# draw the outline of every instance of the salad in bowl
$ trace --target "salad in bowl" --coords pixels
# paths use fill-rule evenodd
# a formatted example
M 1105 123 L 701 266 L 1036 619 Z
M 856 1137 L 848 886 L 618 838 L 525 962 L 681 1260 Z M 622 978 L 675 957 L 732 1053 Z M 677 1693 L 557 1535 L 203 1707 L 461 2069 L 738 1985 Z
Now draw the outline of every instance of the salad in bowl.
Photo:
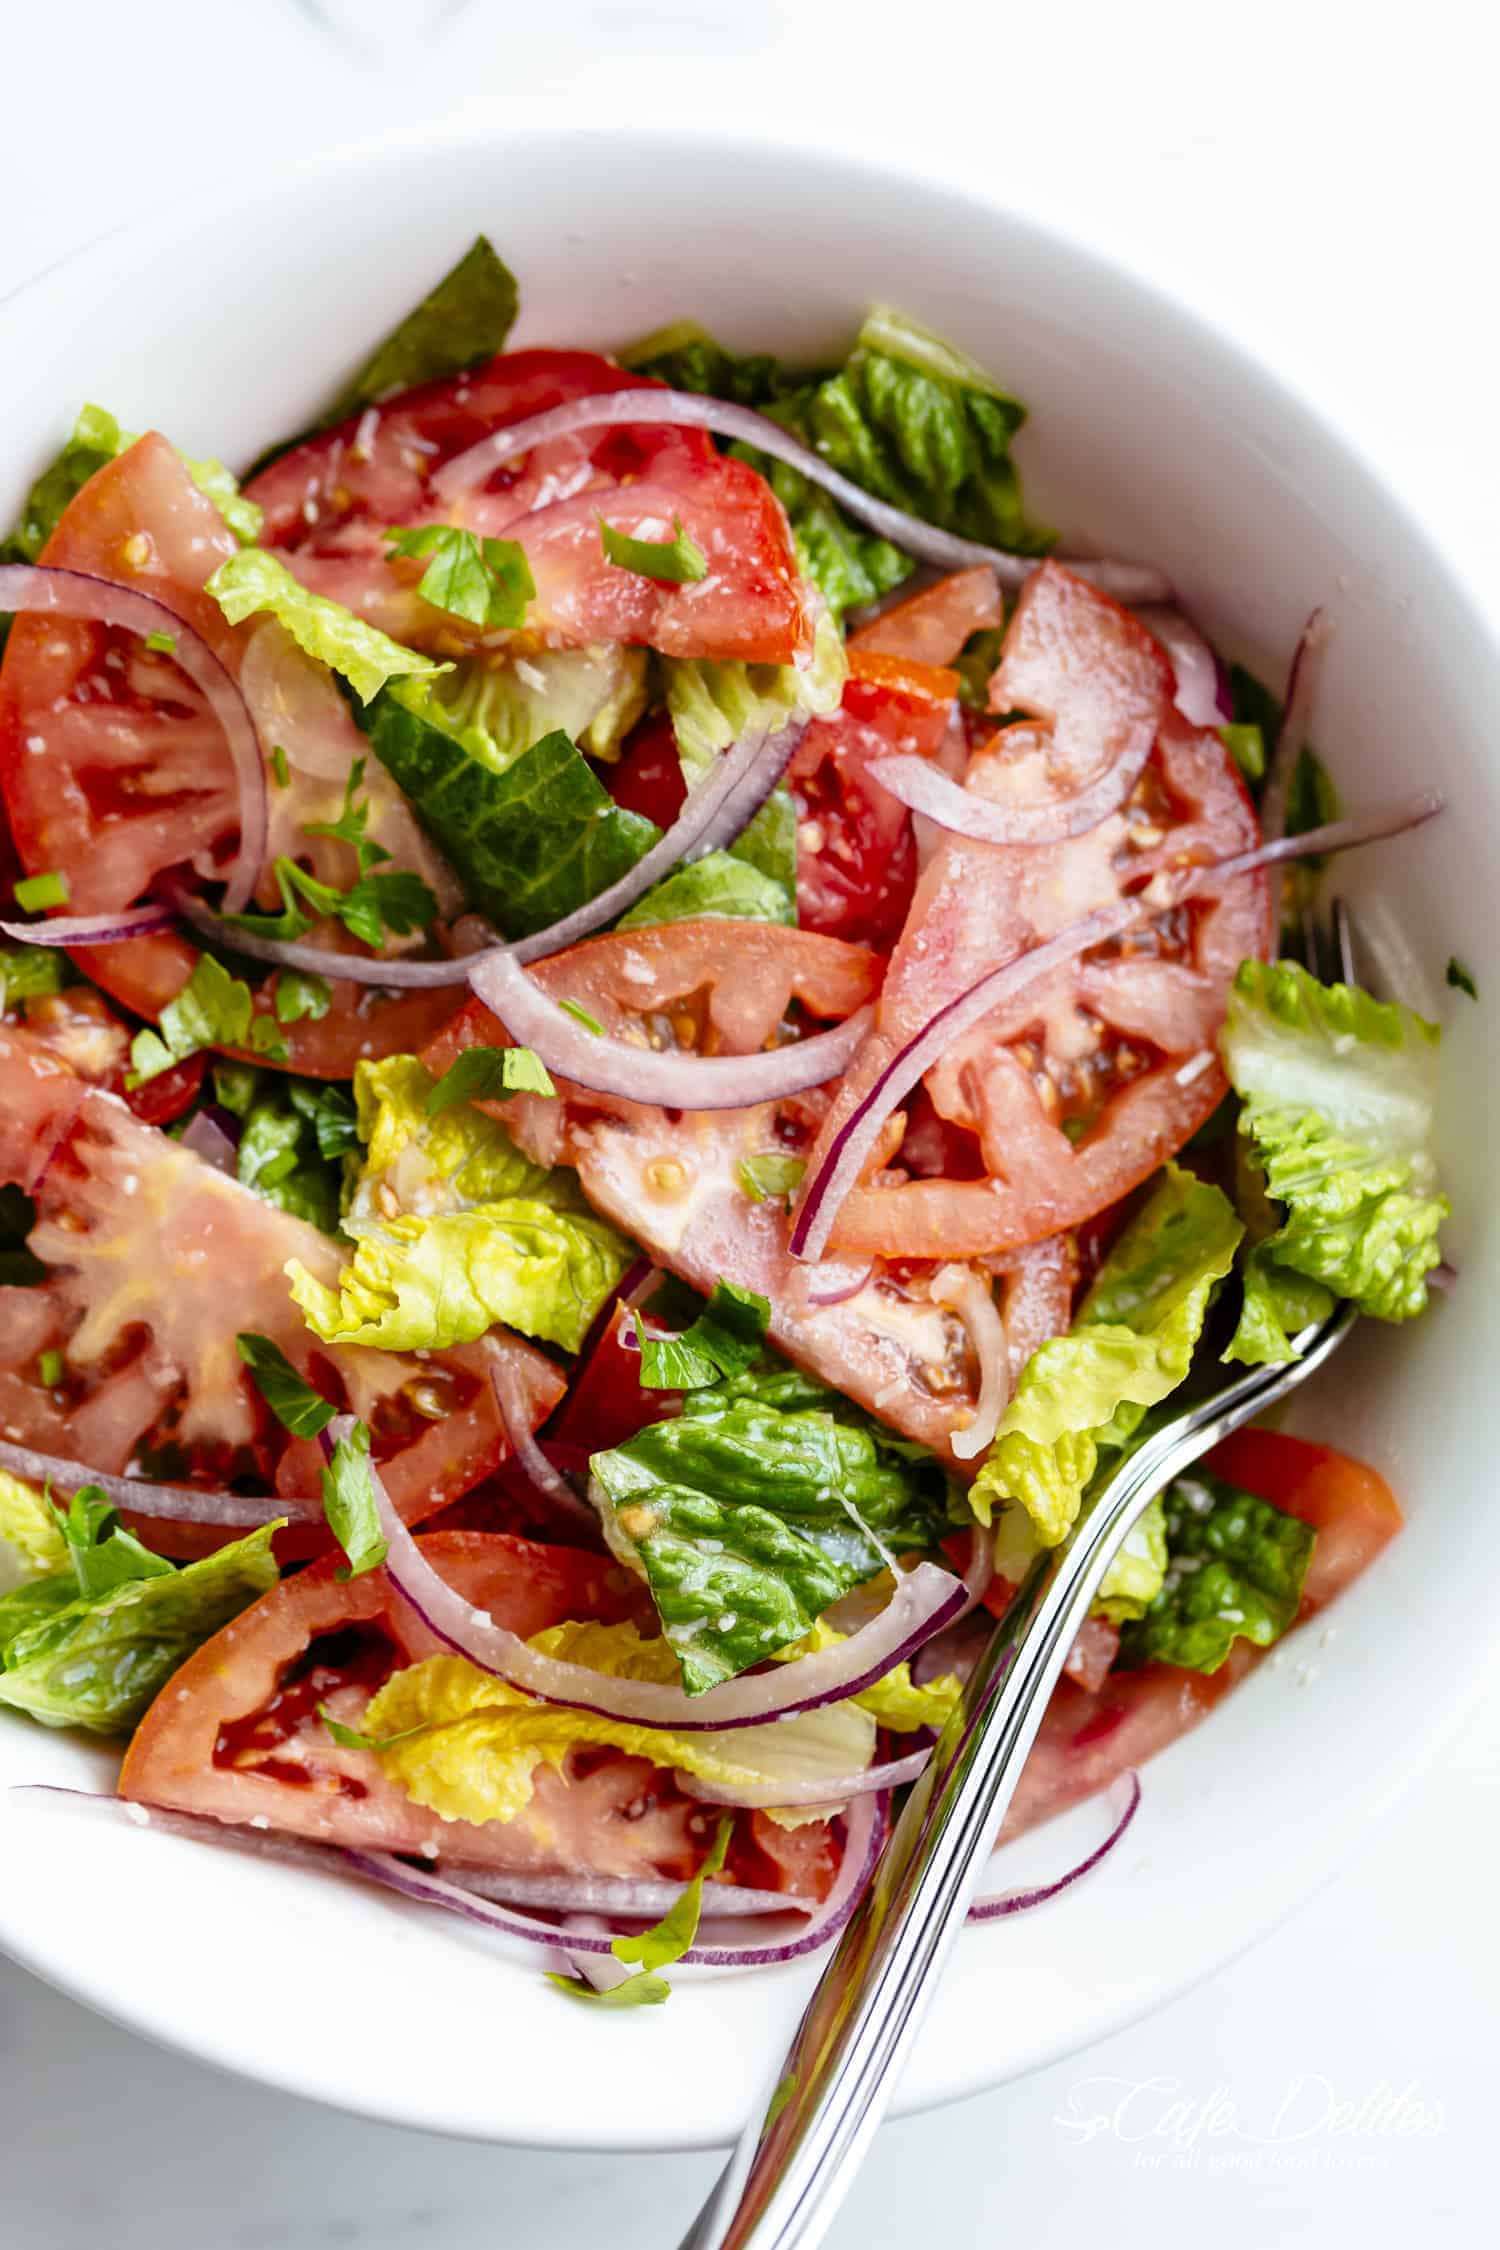
M 239 477 L 91 404 L 32 489 L 0 560 L 0 790 L 6 826 L 0 883 L 0 1714 L 120 1746 L 116 1812 L 338 1872 L 488 1927 L 571 1996 L 608 2007 L 666 2000 L 671 1964 L 743 1970 L 817 1952 L 847 1919 L 984 1633 L 1040 1550 L 1063 1542 L 1127 1452 L 1221 1362 L 1277 1362 L 1341 1298 L 1378 1322 L 1410 1322 L 1447 1279 L 1434 1140 L 1437 1028 L 1319 940 L 1330 861 L 1437 815 L 1430 791 L 1347 818 L 1309 736 L 1330 615 L 1310 619 L 1281 698 L 1208 645 L 1150 562 L 1079 554 L 1029 512 L 1011 448 L 1024 412 L 989 373 L 894 308 L 875 306 L 836 365 L 732 354 L 690 324 L 597 351 L 507 347 L 518 285 L 482 237 L 326 408 Z M 1161 1494 L 1112 1567 L 1025 1769 L 1007 1836 L 1120 1781 L 1109 1842 L 1139 1801 L 1138 1771 L 1375 1559 L 1403 1519 L 1377 1467 L 1272 1429 L 1243 1431 Z M 1019 1912 L 1073 1878 L 1007 1891 L 1002 1853 L 982 1916 Z

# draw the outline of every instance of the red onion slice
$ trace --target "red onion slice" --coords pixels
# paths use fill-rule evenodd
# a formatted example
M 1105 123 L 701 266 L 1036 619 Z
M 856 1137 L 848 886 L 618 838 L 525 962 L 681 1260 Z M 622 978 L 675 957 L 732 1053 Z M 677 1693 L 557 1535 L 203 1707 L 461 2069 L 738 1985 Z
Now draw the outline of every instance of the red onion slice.
M 113 913 L 87 916 L 53 916 L 38 922 L 0 921 L 0 933 L 19 942 L 52 947 L 82 947 L 116 943 L 170 929 L 177 918 L 166 904 L 150 904 Z
M 584 1088 L 643 1103 L 685 1110 L 744 1108 L 778 1100 L 827 1082 L 847 1068 L 870 1026 L 873 1011 L 866 1006 L 836 1028 L 787 1045 L 748 1056 L 705 1057 L 632 1046 L 620 1040 L 591 1033 L 552 1000 L 528 976 L 510 949 L 470 959 L 466 965 L 472 988 L 519 1042 L 530 1047 L 553 1074 Z
M 1005 586 L 1018 587 L 1039 562 L 943 531 L 863 490 L 772 420 L 751 409 L 697 394 L 681 393 L 653 386 L 577 399 L 497 430 L 446 464 L 432 479 L 432 489 L 447 503 L 481 486 L 499 466 L 539 445 L 589 429 L 626 425 L 695 427 L 750 445 L 790 466 L 829 493 L 846 511 L 909 554 L 947 570 L 982 562 L 995 568 Z M 1120 600 L 1148 602 L 1171 599 L 1171 586 L 1159 571 L 1127 562 L 1070 559 L 1068 567 Z
M 383 958 L 377 955 L 348 953 L 306 942 L 276 940 L 238 929 L 225 929 L 221 914 L 178 886 L 172 890 L 172 903 L 179 915 L 202 934 L 232 948 L 235 953 L 281 967 L 387 989 L 423 989 L 462 985 L 477 957 L 473 954 L 435 961 Z
M 823 1806 L 834 1812 L 864 1795 L 891 1790 L 915 1780 L 925 1768 L 931 1756 L 931 1742 L 901 1758 L 832 1778 L 823 1775 L 798 1782 L 771 1782 L 721 1786 L 681 1771 L 677 1775 L 678 1786 L 688 1795 L 706 1803 L 744 1809 L 813 1808 Z
M 570 1519 L 598 1532 L 599 1520 L 594 1510 L 545 1454 L 533 1431 L 514 1367 L 503 1348 L 491 1341 L 487 1348 L 490 1381 L 501 1423 L 512 1455 L 537 1493 Z
M 249 904 L 264 858 L 268 829 L 268 807 L 265 765 L 260 742 L 238 684 L 208 643 L 169 606 L 138 589 L 123 587 L 102 577 L 69 569 L 0 565 L 0 611 L 42 612 L 108 624 L 143 636 L 162 631 L 173 636 L 173 659 L 204 696 L 224 730 L 234 767 L 239 796 L 240 836 L 236 858 L 226 874 L 223 910 L 236 913 Z
M 625 911 L 671 870 L 732 843 L 755 816 L 780 780 L 805 730 L 805 722 L 793 722 L 772 733 L 750 733 L 719 757 L 687 797 L 677 820 L 627 873 L 583 905 L 549 927 L 517 942 L 509 949 L 518 961 L 527 962 L 559 952 Z
M 230 1113 L 220 1111 L 216 1116 L 217 1105 L 210 1104 L 196 1112 L 181 1136 L 180 1145 L 189 1150 L 214 1169 L 230 1177 L 237 1177 L 237 1141 L 218 1119 Z
M 462 1867 L 449 1870 L 458 1885 L 492 1901 L 535 1910 L 602 1915 L 619 1922 L 656 1920 L 681 1898 L 682 1884 L 653 1879 L 603 1876 L 582 1872 L 563 1875 L 529 1875 L 517 1872 Z M 714 1879 L 705 1884 L 702 1920 L 759 1918 L 795 1911 L 812 1913 L 815 1902 L 782 1892 L 751 1888 Z
M 1150 606 L 1137 609 L 1137 616 L 1167 653 L 1174 672 L 1176 708 L 1193 727 L 1216 729 L 1233 717 L 1225 673 L 1213 648 L 1178 609 Z
M 1222 860 L 1158 874 L 1144 892 L 1105 907 L 990 972 L 939 1010 L 921 1032 L 895 1053 L 833 1139 L 815 1172 L 806 1180 L 788 1244 L 794 1257 L 815 1261 L 823 1257 L 840 1206 L 856 1182 L 888 1116 L 957 1037 L 1056 968 L 1110 938 L 1149 921 L 1208 887 L 1307 854 L 1329 853 L 1396 836 L 1425 822 L 1444 809 L 1441 793 L 1428 790 L 1322 826 L 1293 838 L 1279 837 Z
M 1008 1347 L 1003 1322 L 987 1278 L 970 1265 L 954 1264 L 940 1267 L 929 1285 L 932 1302 L 954 1309 L 965 1327 L 979 1369 L 980 1383 L 973 1419 L 966 1428 L 956 1429 L 950 1436 L 952 1451 L 959 1460 L 973 1460 L 990 1446 L 1010 1394 Z
M 986 843 L 1035 846 L 1053 844 L 1090 832 L 1125 803 L 1150 758 L 1155 730 L 1146 726 L 1095 781 L 1063 799 L 1040 804 L 1003 803 L 980 796 L 949 777 L 925 757 L 905 753 L 875 760 L 868 769 L 870 776 L 900 802 L 945 829 Z
M 810 1307 L 825 1308 L 844 1303 L 857 1296 L 873 1279 L 875 1271 L 874 1260 L 868 1260 L 852 1268 L 836 1259 L 829 1259 L 820 1264 L 808 1278 L 805 1290 L 805 1301 Z
M 1119 1777 L 1124 1787 L 1124 1804 L 1108 1834 L 1084 1859 L 1062 1876 L 1043 1886 L 987 1896 L 976 1901 L 969 1911 L 969 1921 L 984 1922 L 1027 1911 L 1056 1897 L 1096 1868 L 1119 1844 L 1139 1809 L 1142 1793 L 1139 1774 L 1132 1770 Z
M 951 1620 L 963 1603 L 963 1586 L 951 1574 L 926 1561 L 901 1577 L 887 1606 L 861 1630 L 835 1646 L 761 1674 L 746 1675 L 690 1699 L 680 1688 L 660 1682 L 617 1679 L 539 1652 L 464 1599 L 433 1570 L 394 1507 L 377 1471 L 370 1473 L 387 1550 L 385 1566 L 395 1586 L 434 1633 L 477 1666 L 541 1700 L 639 1724 L 681 1731 L 708 1732 L 752 1726 L 848 1697 L 877 1680 Z M 347 1417 L 329 1426 L 335 1438 L 353 1426 Z
M 966 1597 L 963 1609 L 958 1614 L 960 1618 L 966 1617 L 984 1601 L 994 1575 L 994 1543 L 992 1535 L 983 1527 L 976 1525 L 971 1532 L 971 1556 L 964 1575 Z
M 49 1480 L 70 1492 L 87 1483 L 101 1488 L 116 1507 L 142 1515 L 214 1527 L 251 1529 L 283 1519 L 322 1521 L 322 1500 L 300 1497 L 251 1495 L 154 1483 L 149 1480 L 108 1474 L 71 1460 L 49 1455 L 7 1440 L 0 1440 L 0 1465 L 32 1483 L 46 1484 Z

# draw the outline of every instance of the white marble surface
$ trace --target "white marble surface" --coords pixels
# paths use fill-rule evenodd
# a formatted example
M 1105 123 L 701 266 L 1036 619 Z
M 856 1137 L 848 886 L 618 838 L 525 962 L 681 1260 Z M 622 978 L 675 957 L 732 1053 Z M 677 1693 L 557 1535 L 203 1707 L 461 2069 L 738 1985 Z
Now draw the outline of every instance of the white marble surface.
M 1193 287 L 1363 431 L 1500 607 L 1500 451 L 1494 444 L 1494 35 L 1461 0 L 1433 0 L 1417 15 L 1379 0 L 1259 0 L 1255 8 L 1085 0 L 1030 15 L 932 0 L 810 7 L 787 0 L 560 0 L 524 15 L 508 0 L 192 0 L 75 1 L 6 11 L 0 289 L 138 210 L 224 175 L 404 123 L 475 115 L 500 98 L 834 121 L 906 147 L 962 145 Z M 1085 2055 L 962 2107 L 887 2128 L 834 2238 L 840 2245 L 1018 2241 L 1300 2246 L 1346 2235 L 1392 2250 L 1421 2225 L 1453 2243 L 1480 2240 L 1492 2202 L 1492 2115 L 1498 2093 L 1493 1868 L 1500 1841 L 1500 1717 L 1493 1702 L 1471 1719 L 1390 1824 L 1322 1895 L 1218 1979 Z M 565 2158 L 447 2143 L 366 2125 L 232 2082 L 145 2046 L 0 1964 L 0 2244 L 7 2250 L 474 2250 L 670 2246 L 711 2175 L 712 2158 Z

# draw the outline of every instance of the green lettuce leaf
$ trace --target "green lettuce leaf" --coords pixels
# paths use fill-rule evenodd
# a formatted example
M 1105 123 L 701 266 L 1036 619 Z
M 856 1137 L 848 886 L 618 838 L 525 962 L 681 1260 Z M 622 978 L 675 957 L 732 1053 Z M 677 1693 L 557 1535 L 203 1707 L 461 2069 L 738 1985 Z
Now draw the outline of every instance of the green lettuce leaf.
M 684 1331 L 666 1334 L 650 1330 L 638 1319 L 640 1342 L 640 1383 L 647 1388 L 693 1390 L 746 1374 L 761 1357 L 769 1327 L 770 1308 L 767 1298 L 728 1282 L 717 1282 L 707 1305 Z
M 234 626 L 255 613 L 272 614 L 306 654 L 345 677 L 365 705 L 391 680 L 399 678 L 431 679 L 450 667 L 403 646 L 334 600 L 308 592 L 278 557 L 260 548 L 247 548 L 217 567 L 205 587 Z
M 276 1341 L 254 1332 L 243 1332 L 236 1335 L 236 1348 L 260 1393 L 283 1426 L 297 1437 L 317 1436 L 334 1418 L 338 1409 L 300 1376 Z
M 0 1013 L 27 999 L 45 997 L 63 989 L 74 977 L 67 955 L 60 948 L 17 943 L 0 944 Z
M 286 1267 L 294 1298 L 314 1332 L 325 1341 L 395 1350 L 439 1349 L 476 1340 L 498 1323 L 577 1351 L 599 1307 L 631 1262 L 631 1247 L 602 1221 L 515 1198 L 440 1217 L 398 1217 L 359 1238 L 334 1292 L 294 1260 Z
M 105 1735 L 129 1731 L 179 1665 L 199 1646 L 278 1581 L 278 1569 L 270 1545 L 279 1524 L 267 1526 L 199 1561 L 155 1575 L 130 1578 L 90 1597 L 79 1593 L 71 1570 L 0 1600 L 0 1700 L 52 1726 L 79 1726 Z M 31 1616 L 4 1613 L 23 1594 L 30 1597 Z
M 120 1524 L 116 1509 L 100 1487 L 86 1484 L 76 1491 L 67 1510 L 53 1506 L 58 1529 L 65 1546 L 74 1594 L 90 1600 L 133 1581 L 172 1574 L 173 1565 L 144 1546 L 142 1542 Z
M 0 1468 L 0 1554 L 5 1564 L 0 1590 L 8 1590 L 9 1583 L 60 1573 L 68 1563 L 68 1552 L 52 1502 L 28 1482 Z
M 801 1638 L 833 1602 L 884 1567 L 885 1551 L 931 1545 L 945 1519 L 946 1481 L 940 1466 L 921 1448 L 895 1438 L 815 1379 L 773 1362 L 687 1395 L 679 1418 L 646 1427 L 622 1446 L 592 1456 L 592 1488 L 613 1551 L 646 1579 L 688 1694 L 699 1694 Z
M 548 1980 L 575 1997 L 605 2006 L 659 2004 L 670 1997 L 670 1986 L 656 1972 L 680 1959 L 695 1942 L 702 1911 L 704 1882 L 722 1871 L 735 1824 L 728 1815 L 720 1821 L 713 1846 L 684 1891 L 657 1924 L 639 1934 L 613 1939 L 610 1950 L 622 1964 L 639 1964 L 635 1975 L 601 1990 L 584 1978 L 550 1973 Z
M 1214 1289 L 1229 1271 L 1243 1229 L 1226 1196 L 1171 1164 L 1151 1198 L 1121 1236 L 1092 1286 L 1070 1334 L 1041 1346 L 1023 1370 L 992 1447 L 968 1497 L 981 1523 L 999 1504 L 1023 1510 L 1042 1545 L 1057 1545 L 1072 1529 L 1102 1450 L 1128 1445 L 1148 1408 L 1168 1396 L 1186 1376 Z
M 394 554 L 427 561 L 417 592 L 431 606 L 484 628 L 499 630 L 519 628 L 524 622 L 526 606 L 537 590 L 523 550 L 516 541 L 481 536 L 453 525 L 429 524 L 410 528 L 393 527 L 385 534 Z
M 647 706 L 648 651 L 614 644 L 598 644 L 576 649 L 538 649 L 523 657 L 463 659 L 444 675 L 425 684 L 408 683 L 393 693 L 408 710 L 452 737 L 480 763 L 501 774 L 544 736 L 560 731 L 592 757 L 609 762 L 619 757 L 624 737 Z
M 1294 963 L 1263 964 L 1242 963 L 1231 992 L 1222 1039 L 1226 1070 L 1243 1104 L 1239 1124 L 1263 1170 L 1266 1192 L 1284 1214 L 1278 1230 L 1257 1246 L 1262 1269 L 1283 1268 L 1387 1321 L 1412 1318 L 1426 1307 L 1426 1275 L 1442 1258 L 1437 1238 L 1449 1206 L 1437 1189 L 1433 1150 L 1439 1031 L 1412 1012 L 1342 985 L 1323 986 Z M 1264 1302 L 1253 1308 L 1253 1318 L 1265 1328 Z
M 749 732 L 775 732 L 794 719 L 826 716 L 840 706 L 848 668 L 843 642 L 831 620 L 825 615 L 816 626 L 812 656 L 805 666 L 662 658 L 660 667 L 666 703 L 685 780 L 690 786 L 707 773 L 719 755 Z
M 1163 1497 L 1168 1562 L 1165 1583 L 1139 1619 L 1122 1632 L 1121 1661 L 1130 1665 L 1156 1659 L 1203 1673 L 1218 1669 L 1238 1637 L 1265 1648 L 1294 1622 L 1315 1538 L 1313 1529 L 1269 1504 L 1203 1471 L 1177 1478 Z
M 458 262 L 373 351 L 331 404 L 322 426 L 328 426 L 393 393 L 476 366 L 501 351 L 516 317 L 520 298 L 517 281 L 486 237 L 481 234 Z
M 533 1051 L 525 1046 L 498 1048 L 481 1045 L 464 1049 L 436 1083 L 425 1104 L 430 1118 L 457 1103 L 503 1098 L 524 1091 L 546 1098 L 555 1098 L 556 1088 L 549 1072 Z
M 0 549 L 0 561 L 36 562 L 67 506 L 92 476 L 137 442 L 137 434 L 123 431 L 115 417 L 97 405 L 85 405 L 64 448 L 33 484 L 14 530 Z M 233 535 L 244 545 L 259 537 L 263 511 L 240 493 L 238 482 L 224 464 L 214 459 L 197 460 L 180 455 L 195 483 L 220 511 Z
M 348 1559 L 346 1577 L 358 1576 L 378 1566 L 385 1558 L 388 1544 L 381 1531 L 371 1472 L 371 1440 L 367 1425 L 357 1421 L 335 1444 L 331 1457 L 321 1473 L 321 1490 L 325 1519 Z
M 751 920 L 796 925 L 794 893 L 787 885 L 730 852 L 716 852 L 680 867 L 648 892 L 614 925 L 619 931 L 701 917 Z
M 236 1164 L 238 1179 L 270 1202 L 330 1235 L 339 1234 L 343 1160 L 323 1154 L 323 1138 L 329 1128 L 315 1100 L 298 1082 L 264 1076 L 243 1119 Z
M 415 1056 L 393 1056 L 358 1066 L 354 1090 L 366 1159 L 348 1199 L 343 1228 L 355 1240 L 352 1257 L 332 1290 L 294 1260 L 287 1268 L 294 1298 L 321 1339 L 393 1349 L 434 1349 L 477 1339 L 498 1322 L 576 1351 L 600 1304 L 632 1261 L 633 1247 L 586 1208 L 572 1171 L 549 1172 L 523 1157 L 502 1126 L 464 1100 L 432 1110 L 437 1083 Z
M 532 934 L 585 903 L 629 870 L 660 835 L 653 823 L 616 805 L 571 740 L 560 731 L 545 735 L 498 773 L 404 697 L 388 693 L 379 697 L 362 720 L 374 750 L 459 878 L 468 899 L 510 938 Z

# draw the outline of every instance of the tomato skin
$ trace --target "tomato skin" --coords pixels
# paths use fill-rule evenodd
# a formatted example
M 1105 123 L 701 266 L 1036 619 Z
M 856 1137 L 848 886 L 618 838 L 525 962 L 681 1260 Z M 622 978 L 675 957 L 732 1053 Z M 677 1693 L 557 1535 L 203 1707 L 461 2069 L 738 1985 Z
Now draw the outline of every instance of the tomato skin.
M 790 1830 L 779 1826 L 762 1813 L 754 1810 L 739 1825 L 726 1866 L 732 1880 L 749 1887 L 776 1890 L 821 1900 L 828 1895 L 838 1871 L 840 1852 L 829 1821 L 806 1822 Z
M 626 1348 L 621 1339 L 627 1312 L 623 1306 L 615 1306 L 606 1329 L 575 1378 L 546 1435 L 549 1442 L 580 1447 L 585 1453 L 607 1450 L 624 1442 L 648 1424 L 673 1417 L 680 1407 L 682 1393 L 642 1387 L 640 1350 Z
M 199 1053 L 134 1087 L 123 1082 L 115 1089 L 142 1123 L 162 1127 L 177 1120 L 189 1110 L 200 1094 L 206 1072 L 207 1057 Z

